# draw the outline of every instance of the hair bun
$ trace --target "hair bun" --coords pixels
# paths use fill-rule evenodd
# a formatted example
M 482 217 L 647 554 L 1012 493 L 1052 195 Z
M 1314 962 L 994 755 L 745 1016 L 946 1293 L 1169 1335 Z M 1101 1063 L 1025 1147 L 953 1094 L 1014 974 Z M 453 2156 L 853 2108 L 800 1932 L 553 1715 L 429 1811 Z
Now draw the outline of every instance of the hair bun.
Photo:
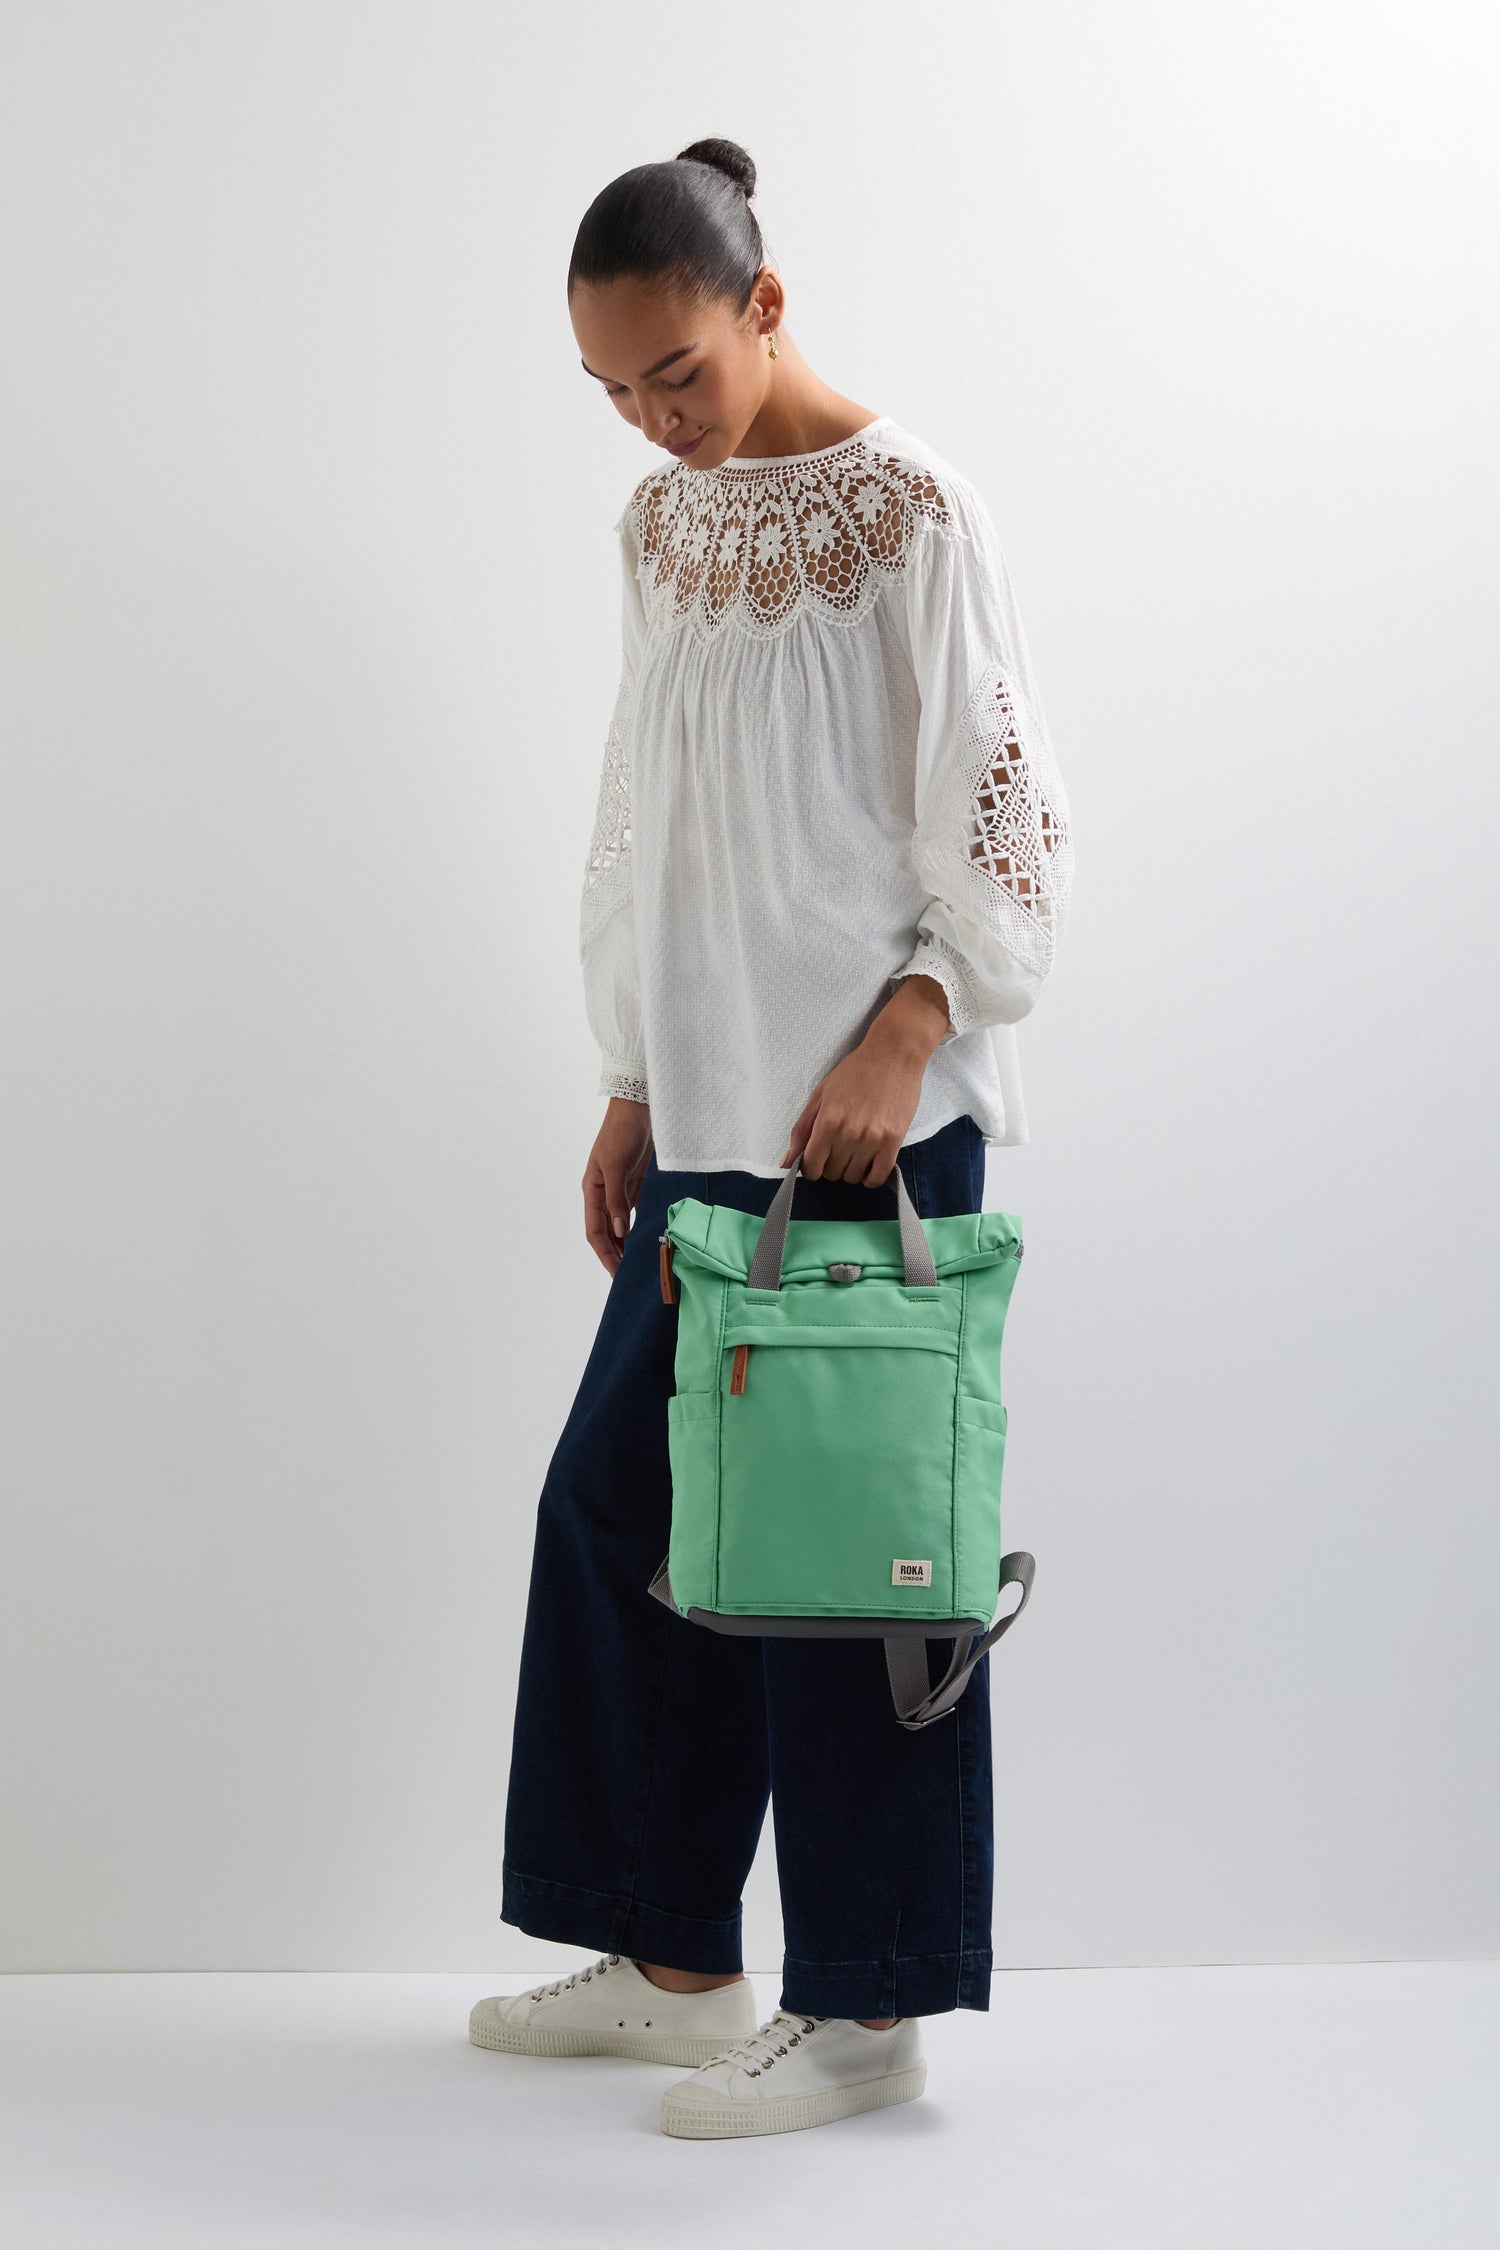
M 742 192 L 748 201 L 754 194 L 756 182 L 756 168 L 746 149 L 727 139 L 708 138 L 695 142 L 678 153 L 677 161 L 692 160 L 708 165 L 726 175 Z

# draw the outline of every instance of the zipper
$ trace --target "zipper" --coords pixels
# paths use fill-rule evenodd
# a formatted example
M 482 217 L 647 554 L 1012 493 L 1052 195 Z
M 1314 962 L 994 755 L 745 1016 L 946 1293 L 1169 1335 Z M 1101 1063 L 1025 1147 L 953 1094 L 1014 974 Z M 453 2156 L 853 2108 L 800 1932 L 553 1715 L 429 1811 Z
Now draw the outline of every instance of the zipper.
M 740 1394 L 744 1393 L 749 1347 L 748 1342 L 740 1342 L 734 1348 L 731 1378 L 729 1389 L 732 1394 Z
M 669 1305 L 678 1301 L 678 1293 L 672 1269 L 674 1247 L 667 1232 L 659 1234 L 659 1263 L 662 1300 Z

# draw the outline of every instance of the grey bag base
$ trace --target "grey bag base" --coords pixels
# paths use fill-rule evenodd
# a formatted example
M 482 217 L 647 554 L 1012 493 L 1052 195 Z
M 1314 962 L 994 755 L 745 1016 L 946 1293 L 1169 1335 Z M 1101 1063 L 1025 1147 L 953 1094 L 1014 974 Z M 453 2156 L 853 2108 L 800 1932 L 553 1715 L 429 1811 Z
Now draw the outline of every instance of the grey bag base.
M 935 1638 L 930 1623 L 905 1617 L 864 1617 L 834 1618 L 774 1615 L 759 1616 L 719 1613 L 692 1606 L 684 1614 L 687 1620 L 730 1635 L 821 1638 L 830 1637 L 887 1638 L 900 1635 Z M 960 1634 L 979 1635 L 986 1629 L 982 1620 L 966 1619 L 943 1623 L 944 1638 Z
M 667 1558 L 663 1559 L 647 1590 L 675 1615 L 721 1633 L 754 1637 L 879 1638 L 884 1642 L 888 1675 L 897 1718 L 902 1726 L 914 1732 L 955 1707 L 975 1663 L 1014 1621 L 1027 1601 L 1036 1569 L 1032 1555 L 1017 1550 L 1001 1559 L 1000 1586 L 1015 1582 L 1022 1589 L 1019 1603 L 986 1630 L 984 1620 L 944 1620 L 936 1633 L 931 1621 L 909 1617 L 809 1617 L 783 1614 L 759 1616 L 719 1613 L 692 1606 L 684 1614 L 672 1596 Z M 935 1687 L 930 1685 L 925 1648 L 928 1638 L 955 1639 L 955 1649 L 947 1672 Z

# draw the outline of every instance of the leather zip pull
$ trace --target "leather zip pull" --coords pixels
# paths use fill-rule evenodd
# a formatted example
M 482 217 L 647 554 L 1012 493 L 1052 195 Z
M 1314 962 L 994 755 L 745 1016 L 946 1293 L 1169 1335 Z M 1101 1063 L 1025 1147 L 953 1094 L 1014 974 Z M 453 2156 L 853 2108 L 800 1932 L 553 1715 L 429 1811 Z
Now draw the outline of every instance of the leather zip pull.
M 677 1303 L 678 1297 L 672 1267 L 672 1261 L 675 1247 L 666 1233 L 659 1235 L 659 1262 L 662 1299 L 667 1304 Z
M 735 1346 L 730 1387 L 731 1394 L 740 1394 L 744 1392 L 749 1348 L 749 1343 L 741 1342 Z

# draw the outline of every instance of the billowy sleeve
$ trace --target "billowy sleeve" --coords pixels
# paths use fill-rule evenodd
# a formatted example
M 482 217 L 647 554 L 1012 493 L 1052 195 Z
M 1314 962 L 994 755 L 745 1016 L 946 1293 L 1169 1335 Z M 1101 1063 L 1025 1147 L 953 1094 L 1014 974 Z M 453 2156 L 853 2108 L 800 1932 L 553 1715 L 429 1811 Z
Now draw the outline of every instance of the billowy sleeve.
M 1071 824 L 1004 556 L 986 505 L 975 486 L 945 481 L 943 517 L 923 522 L 905 574 L 907 627 L 921 707 L 916 755 L 913 867 L 929 896 L 917 922 L 915 948 L 889 982 L 918 972 L 935 978 L 946 994 L 950 1021 L 941 1045 L 976 1027 L 1017 1022 L 1033 1008 L 1051 966 L 1067 914 L 1074 866 Z
M 631 833 L 633 731 L 637 669 L 646 626 L 630 508 L 617 522 L 622 570 L 622 646 L 619 682 L 604 749 L 593 831 L 586 863 L 580 907 L 579 942 L 587 1019 L 599 1049 L 600 1069 L 596 1092 L 648 1102 L 635 927 Z

